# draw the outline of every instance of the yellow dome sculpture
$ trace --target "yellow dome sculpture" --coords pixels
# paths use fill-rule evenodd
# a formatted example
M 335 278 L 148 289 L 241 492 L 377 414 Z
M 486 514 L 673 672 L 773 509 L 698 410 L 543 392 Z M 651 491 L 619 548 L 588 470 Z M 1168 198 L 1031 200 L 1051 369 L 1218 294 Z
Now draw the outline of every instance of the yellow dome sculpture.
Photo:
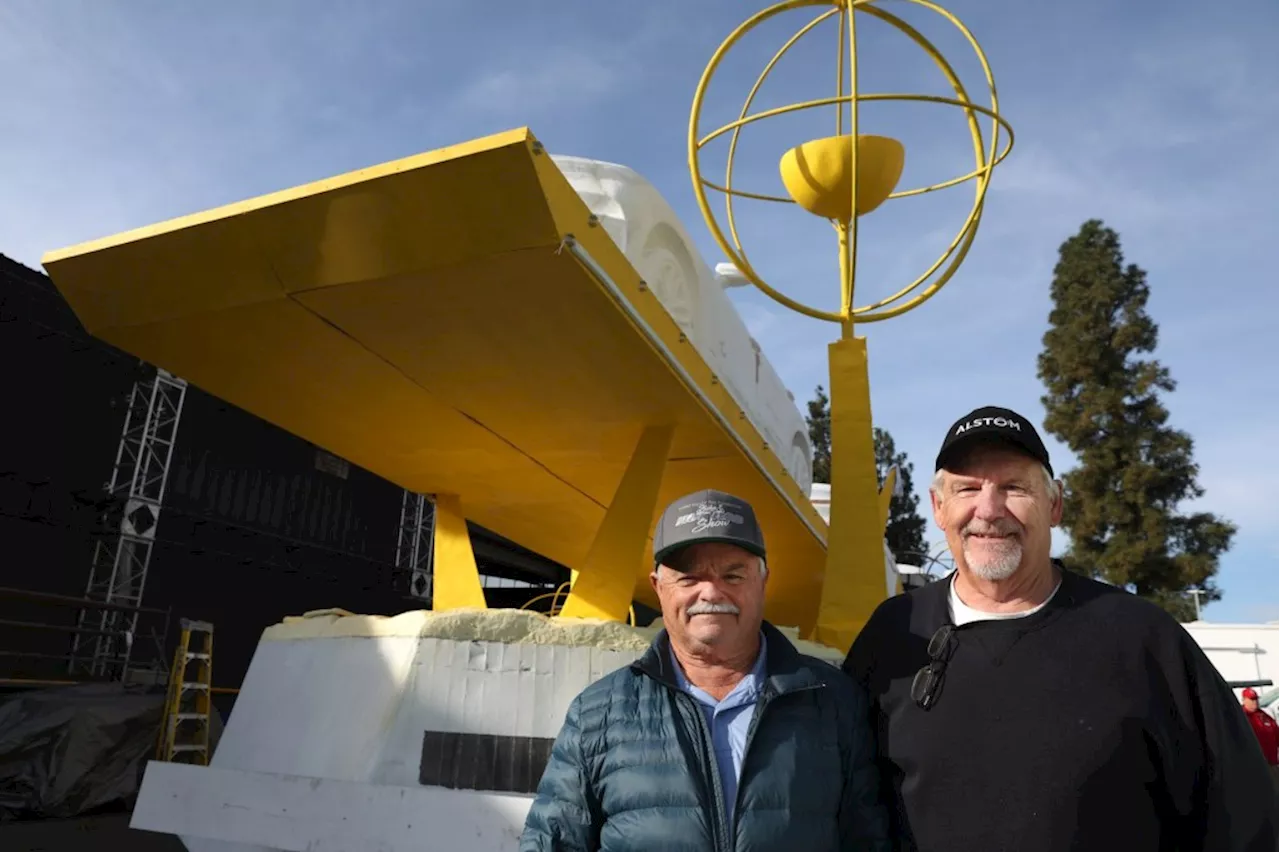
M 1013 129 L 999 113 L 994 78 L 985 54 L 972 33 L 957 17 L 930 0 L 905 0 L 941 16 L 954 25 L 973 48 L 985 78 L 989 105 L 975 103 L 949 61 L 918 30 L 873 0 L 785 0 L 760 11 L 739 25 L 714 52 L 694 93 L 688 135 L 689 166 L 698 205 L 715 241 L 746 279 L 782 305 L 810 317 L 841 324 L 842 335 L 829 349 L 832 458 L 831 513 L 822 596 L 814 640 L 846 649 L 884 594 L 883 534 L 893 482 L 879 486 L 875 472 L 865 338 L 854 336 L 854 325 L 888 319 L 923 304 L 954 276 L 976 236 L 992 171 L 1008 154 L 1013 144 Z M 889 201 L 974 181 L 974 197 L 969 214 L 942 255 L 916 279 L 885 298 L 855 308 L 857 220 Z M 836 231 L 841 295 L 839 311 L 826 311 L 803 304 L 769 285 L 750 262 L 739 238 L 733 202 L 737 198 L 793 204 L 831 223 Z M 916 101 L 959 107 L 965 112 L 974 154 L 973 171 L 934 185 L 898 191 L 906 151 L 898 139 L 859 132 L 858 104 L 873 101 Z M 749 32 L 774 16 L 808 7 L 825 8 L 790 37 L 765 66 L 748 94 L 737 119 L 705 135 L 698 129 L 705 93 L 725 55 Z M 956 97 L 916 94 L 860 92 L 858 83 L 856 22 L 859 15 L 869 16 L 896 28 L 929 56 L 947 80 Z M 733 175 L 739 135 L 747 125 L 787 113 L 825 107 L 836 108 L 836 135 L 800 143 L 781 154 L 779 172 L 786 196 L 735 188 Z M 758 91 L 781 58 L 806 34 L 831 18 L 838 18 L 836 95 L 751 113 Z M 699 156 L 704 145 L 731 133 L 723 186 L 704 177 Z M 725 194 L 726 229 L 722 229 L 707 200 L 707 188 Z M 984 140 L 979 117 L 990 118 L 989 143 Z
M 788 150 L 780 162 L 780 172 L 784 185 L 792 199 L 810 213 L 826 218 L 844 222 L 851 218 L 852 196 L 846 188 L 852 185 L 853 157 L 850 135 L 840 135 L 807 142 Z M 904 147 L 897 140 L 884 136 L 859 135 L 858 140 L 858 156 L 867 172 L 857 186 L 857 215 L 861 216 L 876 209 L 887 199 L 900 178 L 904 162 Z

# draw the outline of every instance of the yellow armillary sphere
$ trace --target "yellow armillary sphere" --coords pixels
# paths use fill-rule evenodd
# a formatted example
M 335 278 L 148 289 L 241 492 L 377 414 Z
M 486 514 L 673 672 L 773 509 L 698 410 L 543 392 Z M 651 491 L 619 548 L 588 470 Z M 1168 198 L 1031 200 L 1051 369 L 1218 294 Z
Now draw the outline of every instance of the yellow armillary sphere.
M 944 17 L 962 33 L 974 50 L 985 74 L 990 106 L 974 103 L 951 65 L 932 43 L 905 21 L 875 5 L 875 0 L 788 0 L 765 9 L 743 22 L 718 48 L 705 69 L 694 96 L 688 135 L 688 157 L 697 202 L 714 238 L 745 278 L 779 303 L 811 317 L 841 323 L 845 336 L 852 336 L 852 324 L 877 321 L 899 315 L 923 303 L 948 282 L 963 261 L 976 234 L 992 169 L 1008 155 L 1014 138 L 1011 126 L 999 115 L 995 83 L 985 54 L 968 28 L 951 13 L 928 0 L 906 0 Z M 853 307 L 856 270 L 857 217 L 873 211 L 886 200 L 918 195 L 974 180 L 976 186 L 971 211 L 947 249 L 918 279 L 876 303 Z M 751 264 L 738 236 L 733 207 L 734 197 L 793 204 L 832 222 L 837 232 L 840 254 L 841 299 L 839 312 L 824 311 L 798 302 L 767 284 Z M 961 107 L 967 115 L 976 164 L 972 172 L 931 186 L 894 191 L 904 165 L 903 144 L 887 136 L 859 134 L 858 103 L 873 101 L 920 101 Z M 829 7 L 795 33 L 767 63 L 748 94 L 737 120 L 701 136 L 699 122 L 706 89 L 725 55 L 753 28 L 783 12 L 812 6 Z M 929 55 L 954 89 L 956 98 L 920 94 L 862 93 L 858 89 L 855 13 L 872 16 L 898 29 Z M 783 154 L 779 168 L 788 197 L 734 189 L 732 181 L 738 136 L 746 125 L 786 113 L 831 106 L 836 108 L 836 135 L 799 144 Z M 779 60 L 809 31 L 831 17 L 840 16 L 836 95 L 750 114 L 755 96 Z M 731 133 L 724 186 L 705 179 L 698 160 L 701 147 L 727 133 Z M 725 193 L 728 239 L 714 215 L 705 193 L 708 188 Z M 990 149 L 984 147 L 978 114 L 991 118 Z M 1007 134 L 1006 146 L 997 155 L 1001 126 Z M 850 90 L 845 90 L 846 60 Z
M 952 14 L 929 0 L 906 0 L 946 18 L 973 47 L 985 77 L 990 105 L 975 104 L 953 68 L 932 43 L 909 24 L 869 0 L 786 0 L 749 17 L 716 49 L 695 91 L 689 128 L 687 155 L 699 207 L 715 240 L 744 277 L 780 304 L 811 317 L 841 324 L 841 338 L 829 346 L 831 435 L 831 497 L 826 559 L 813 639 L 833 647 L 847 648 L 878 603 L 891 591 L 884 552 L 884 533 L 895 476 L 892 470 L 881 488 L 875 466 L 866 339 L 854 335 L 854 325 L 895 317 L 923 303 L 949 281 L 962 263 L 976 235 L 992 170 L 1012 149 L 1012 128 L 999 114 L 994 79 L 985 54 L 970 31 Z M 883 202 L 954 186 L 972 180 L 975 196 L 968 216 L 946 250 L 918 279 L 878 302 L 854 307 L 858 217 L 877 209 Z M 841 300 L 838 311 L 825 311 L 800 303 L 771 287 L 751 264 L 739 238 L 733 207 L 734 198 L 793 204 L 832 223 L 838 239 Z M 903 170 L 904 146 L 892 137 L 859 133 L 858 105 L 870 101 L 919 101 L 959 107 L 965 111 L 976 163 L 971 172 L 932 186 L 894 191 Z M 698 126 L 705 92 L 723 58 L 749 31 L 776 15 L 805 7 L 827 7 L 781 46 L 750 89 L 737 120 L 703 135 Z M 858 90 L 856 20 L 862 14 L 881 20 L 907 36 L 933 60 L 953 89 L 955 97 L 914 94 L 864 93 Z M 782 153 L 779 169 L 786 197 L 734 188 L 733 173 L 739 134 L 749 124 L 789 112 L 834 106 L 836 135 L 803 143 Z M 837 84 L 834 96 L 752 113 L 753 100 L 775 65 L 804 35 L 827 19 L 838 16 Z M 706 179 L 698 157 L 705 144 L 731 133 L 723 186 Z M 728 238 L 713 214 L 705 190 L 725 193 Z M 990 118 L 990 144 L 985 146 L 980 122 Z M 1000 151 L 1001 129 L 1007 138 Z

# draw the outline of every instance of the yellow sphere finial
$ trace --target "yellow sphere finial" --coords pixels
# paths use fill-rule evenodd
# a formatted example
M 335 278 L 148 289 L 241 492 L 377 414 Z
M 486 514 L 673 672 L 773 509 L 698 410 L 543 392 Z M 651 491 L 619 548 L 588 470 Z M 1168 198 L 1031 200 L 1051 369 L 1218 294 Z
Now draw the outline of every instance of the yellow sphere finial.
M 791 149 L 784 154 L 780 163 L 781 178 L 790 197 L 802 208 L 813 214 L 840 222 L 848 222 L 852 217 L 852 196 L 848 188 L 853 186 L 852 171 L 853 167 L 852 136 L 845 134 L 810 141 Z M 873 211 L 889 197 L 901 176 L 904 163 L 904 149 L 901 143 L 890 137 L 859 134 L 857 156 L 856 213 L 860 216 Z
M 989 106 L 975 102 L 949 60 L 920 31 L 873 0 L 782 0 L 744 20 L 713 53 L 695 90 L 688 129 L 687 151 L 695 198 L 711 235 L 741 276 L 777 302 L 807 316 L 840 324 L 844 337 L 852 336 L 854 325 L 886 320 L 917 307 L 937 293 L 956 273 L 976 235 L 993 170 L 1011 152 L 1013 129 L 999 111 L 994 78 L 983 50 L 965 24 L 933 0 L 906 0 L 907 4 L 937 14 L 953 25 L 975 53 L 989 99 Z M 858 234 L 857 219 L 888 201 L 929 193 L 970 182 L 975 192 L 970 210 L 950 244 L 916 279 L 887 296 L 859 305 L 854 301 Z M 736 198 L 793 204 L 836 225 L 841 298 L 837 310 L 820 309 L 800 302 L 771 286 L 750 261 L 740 239 L 734 204 Z M 974 157 L 974 168 L 967 173 L 929 186 L 897 189 L 904 165 L 904 145 L 890 137 L 860 133 L 859 107 L 870 102 L 905 102 L 947 105 L 963 110 Z M 748 33 L 771 18 L 806 6 L 823 9 L 789 38 L 767 62 L 748 94 L 737 119 L 707 133 L 699 129 L 703 103 L 709 84 L 728 52 Z M 863 92 L 859 86 L 855 18 L 873 19 L 891 26 L 921 49 L 942 74 L 955 97 L 925 94 Z M 787 195 L 744 190 L 734 184 L 734 164 L 741 132 L 752 124 L 789 113 L 820 108 L 835 109 L 835 136 L 811 140 L 785 152 L 778 167 Z M 752 112 L 756 96 L 779 61 L 800 39 L 826 21 L 837 21 L 836 95 Z M 704 146 L 724 136 L 730 137 L 722 185 L 704 175 L 699 155 Z M 725 194 L 726 229 L 721 227 L 707 200 L 707 189 Z M 979 120 L 990 119 L 990 134 L 984 139 Z

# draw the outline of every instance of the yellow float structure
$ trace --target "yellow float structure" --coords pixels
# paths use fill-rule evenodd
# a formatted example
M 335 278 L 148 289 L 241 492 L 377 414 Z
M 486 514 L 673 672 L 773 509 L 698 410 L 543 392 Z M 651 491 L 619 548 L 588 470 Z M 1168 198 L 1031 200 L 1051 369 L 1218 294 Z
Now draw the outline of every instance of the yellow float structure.
M 514 130 L 51 253 L 43 263 L 89 332 L 413 492 L 434 497 L 434 609 L 384 617 L 320 610 L 269 628 L 261 637 L 230 718 L 207 767 L 154 761 L 147 768 L 130 825 L 179 836 L 190 850 L 372 849 L 507 852 L 516 848 L 538 776 L 571 700 L 584 686 L 642 654 L 656 629 L 622 626 L 633 599 L 650 602 L 651 532 L 660 508 L 678 496 L 709 487 L 732 492 L 753 503 L 770 548 L 765 617 L 809 641 L 804 650 L 837 663 L 873 608 L 886 597 L 884 530 L 892 482 L 879 489 L 874 465 L 866 342 L 856 325 L 889 318 L 924 302 L 953 276 L 975 236 L 1003 125 L 986 59 L 963 25 L 927 0 L 909 2 L 949 18 L 972 44 L 987 76 L 990 106 L 974 105 L 949 64 L 917 31 L 870 0 L 787 0 L 747 19 L 714 54 L 696 90 L 687 140 L 693 184 L 710 232 L 743 277 L 786 306 L 842 328 L 830 351 L 833 456 L 830 525 L 812 501 L 804 420 L 721 288 L 659 192 L 625 167 L 550 155 L 528 130 Z M 857 308 L 854 301 L 858 220 L 887 201 L 967 181 L 975 181 L 974 207 L 947 251 L 925 274 L 890 297 Z M 792 204 L 832 224 L 839 253 L 840 307 L 828 312 L 805 306 L 771 287 L 743 250 L 733 215 L 735 197 Z M 858 104 L 890 98 L 934 102 L 963 108 L 973 140 L 975 170 L 938 186 L 896 190 L 908 151 L 892 137 L 861 132 Z M 488 613 L 465 524 L 469 519 L 571 568 L 575 578 L 559 619 L 513 609 Z M 806 7 L 823 7 L 768 63 L 734 123 L 704 134 L 698 126 L 705 92 L 723 57 L 744 34 L 772 16 Z M 934 58 L 956 97 L 863 93 L 858 90 L 855 17 L 890 23 Z M 743 128 L 785 111 L 834 107 L 835 134 L 779 151 L 782 194 L 742 190 L 733 183 L 733 157 Z M 806 32 L 833 18 L 838 23 L 836 96 L 753 114 L 751 104 L 774 65 Z M 723 186 L 706 179 L 699 161 L 703 146 L 731 133 Z M 706 189 L 725 193 L 728 237 L 712 215 Z M 687 283 L 699 288 L 687 303 L 671 295 Z M 979 116 L 992 118 L 990 146 L 979 131 Z
M 866 345 L 853 326 L 897 315 L 927 299 L 953 275 L 974 237 L 996 152 L 999 118 L 989 69 L 977 43 L 959 21 L 927 0 L 910 0 L 955 22 L 977 51 L 991 92 L 990 106 L 974 105 L 949 64 L 916 30 L 868 0 L 788 0 L 749 18 L 717 49 L 697 89 L 689 131 L 690 162 L 699 203 L 716 240 L 746 278 L 783 304 L 844 329 L 830 350 L 834 458 L 830 530 L 784 462 L 785 447 L 772 446 L 530 132 L 522 128 L 49 253 L 44 265 L 89 332 L 411 491 L 435 496 L 434 604 L 437 609 L 485 606 L 465 523 L 467 518 L 573 569 L 574 583 L 561 615 L 625 620 L 633 598 L 654 603 L 645 576 L 651 566 L 651 531 L 659 509 L 678 495 L 713 486 L 752 502 L 768 537 L 772 559 L 765 616 L 836 648 L 844 648 L 885 593 L 882 537 L 889 492 L 878 492 L 873 460 Z M 946 254 L 925 275 L 887 300 L 853 307 L 857 218 L 889 200 L 971 180 L 977 185 L 973 210 Z M 829 313 L 802 305 L 770 287 L 748 261 L 732 218 L 734 196 L 794 203 L 834 224 L 841 257 L 841 308 Z M 888 98 L 958 105 L 968 114 L 976 161 L 975 171 L 938 186 L 895 192 L 905 152 L 895 139 L 859 133 L 858 103 Z M 706 86 L 726 52 L 743 34 L 775 14 L 808 6 L 828 7 L 779 50 L 751 91 L 738 120 L 704 136 L 697 127 Z M 858 92 L 854 20 L 862 13 L 894 25 L 929 53 L 955 89 L 956 98 Z M 740 191 L 732 184 L 733 150 L 745 126 L 791 109 L 836 107 L 836 134 L 783 152 L 780 169 L 787 197 Z M 835 97 L 752 114 L 751 103 L 774 63 L 806 32 L 830 17 L 839 17 L 839 84 Z M 724 186 L 703 178 L 697 158 L 702 145 L 726 133 L 733 133 Z M 729 239 L 711 216 L 706 187 L 727 193 Z M 989 152 L 978 128 L 979 113 L 994 119 Z
M 715 487 L 740 494 L 756 507 L 776 555 L 767 608 L 778 623 L 812 629 L 820 596 L 826 524 L 785 466 L 531 133 L 519 129 L 50 253 L 43 264 L 89 332 L 409 490 L 436 496 L 434 608 L 485 606 L 464 517 L 579 572 L 563 614 L 625 620 L 634 595 L 647 601 L 651 527 L 665 502 L 700 488 Z

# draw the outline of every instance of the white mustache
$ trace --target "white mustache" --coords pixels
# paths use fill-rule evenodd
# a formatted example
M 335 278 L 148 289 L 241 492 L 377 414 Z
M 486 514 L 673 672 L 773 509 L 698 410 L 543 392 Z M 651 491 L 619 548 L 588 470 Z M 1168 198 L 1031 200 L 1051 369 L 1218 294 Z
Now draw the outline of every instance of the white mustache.
M 699 602 L 691 606 L 686 610 L 686 614 L 690 616 L 701 614 L 732 614 L 736 615 L 740 614 L 739 608 L 730 603 L 715 603 Z
M 1018 535 L 1022 532 L 1020 525 L 1009 519 L 1001 519 L 993 524 L 989 524 L 984 521 L 974 521 L 965 526 L 962 533 L 966 538 L 973 535 Z

